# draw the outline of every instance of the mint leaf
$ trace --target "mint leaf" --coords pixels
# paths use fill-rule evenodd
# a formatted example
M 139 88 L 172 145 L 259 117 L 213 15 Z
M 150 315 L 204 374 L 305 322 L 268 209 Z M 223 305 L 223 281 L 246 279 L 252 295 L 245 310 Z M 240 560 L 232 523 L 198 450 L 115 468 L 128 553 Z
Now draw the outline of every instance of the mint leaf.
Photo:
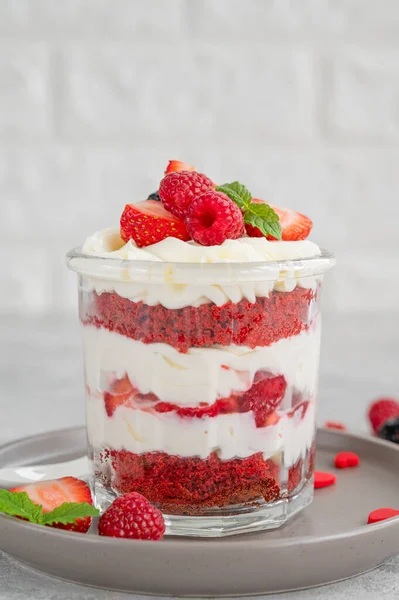
M 281 227 L 278 216 L 274 210 L 268 205 L 264 203 L 251 203 L 246 209 L 244 213 L 244 222 L 258 228 L 265 236 L 270 235 L 277 239 L 281 239 Z
M 277 239 L 281 239 L 281 228 L 278 215 L 270 206 L 265 203 L 259 202 L 252 202 L 252 196 L 246 187 L 237 181 L 225 184 L 216 187 L 216 191 L 223 192 L 243 211 L 245 223 L 250 224 L 257 228 L 266 236 L 270 235 Z
M 240 209 L 244 209 L 251 204 L 252 196 L 246 187 L 242 184 L 237 181 L 230 183 L 225 184 L 216 187 L 216 191 L 222 192 L 226 194 L 229 198 L 237 204 Z
M 11 492 L 2 488 L 0 491 L 0 512 L 2 512 L 12 516 L 22 517 L 34 523 L 41 523 L 43 517 L 42 506 L 35 503 L 31 500 L 26 492 Z
M 93 506 L 85 502 L 80 503 L 70 502 L 72 503 L 65 502 L 50 512 L 44 513 L 42 519 L 42 524 L 49 525 L 55 523 L 60 523 L 65 525 L 70 523 L 74 523 L 77 519 L 81 518 L 98 516 L 100 511 Z

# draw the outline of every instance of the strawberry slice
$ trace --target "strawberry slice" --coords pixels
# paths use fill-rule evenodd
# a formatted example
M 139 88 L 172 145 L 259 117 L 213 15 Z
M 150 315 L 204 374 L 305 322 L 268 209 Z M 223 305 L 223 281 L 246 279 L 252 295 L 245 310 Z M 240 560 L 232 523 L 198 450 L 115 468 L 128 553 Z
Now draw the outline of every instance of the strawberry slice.
M 120 234 L 122 239 L 127 243 L 132 238 L 139 247 L 144 247 L 161 241 L 167 237 L 174 237 L 185 241 L 191 239 L 183 221 L 169 213 L 160 202 L 153 200 L 147 200 L 134 204 L 127 204 L 120 219 Z
M 313 226 L 312 221 L 306 216 L 300 213 L 287 209 L 277 207 L 269 202 L 267 203 L 277 214 L 280 220 L 283 241 L 296 241 L 306 239 L 309 235 Z M 246 226 L 247 234 L 251 237 L 264 237 L 263 233 L 258 228 L 248 224 Z M 264 201 L 253 197 L 252 202 L 257 203 L 264 203 Z M 276 239 L 270 235 L 266 238 L 272 242 Z
M 197 171 L 197 169 L 193 166 L 189 164 L 182 161 L 176 160 L 170 160 L 168 164 L 168 166 L 165 172 L 165 175 L 172 172 L 191 171 Z
M 115 380 L 111 386 L 111 390 L 104 393 L 104 402 L 107 415 L 111 417 L 119 406 L 129 406 L 131 398 L 135 391 L 127 375 L 126 375 L 121 379 Z
M 90 490 L 87 484 L 83 481 L 74 477 L 65 477 L 59 479 L 43 481 L 20 486 L 11 489 L 10 492 L 26 492 L 31 500 L 37 504 L 41 505 L 44 513 L 50 512 L 65 502 L 73 502 L 80 503 L 85 502 L 92 505 L 93 502 Z M 65 524 L 55 523 L 49 526 L 61 529 L 69 530 L 82 533 L 86 533 L 90 527 L 91 523 L 91 517 L 78 518 L 74 523 Z

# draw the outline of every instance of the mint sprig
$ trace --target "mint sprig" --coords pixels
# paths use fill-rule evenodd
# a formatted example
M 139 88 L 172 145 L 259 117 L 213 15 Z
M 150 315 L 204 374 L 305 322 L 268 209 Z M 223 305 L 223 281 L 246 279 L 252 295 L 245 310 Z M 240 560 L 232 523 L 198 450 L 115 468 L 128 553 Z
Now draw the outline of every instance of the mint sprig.
M 278 215 L 268 204 L 254 202 L 251 194 L 244 185 L 236 181 L 237 182 L 227 183 L 216 187 L 216 190 L 225 194 L 243 211 L 244 222 L 258 228 L 265 236 L 270 235 L 279 240 L 282 236 L 281 231 L 281 227 Z
M 237 181 L 230 183 L 225 184 L 216 187 L 216 190 L 224 193 L 239 206 L 239 208 L 243 210 L 249 206 L 252 200 L 252 195 L 244 185 Z
M 74 523 L 77 519 L 81 518 L 98 516 L 99 512 L 95 507 L 85 502 L 79 503 L 72 502 L 70 503 L 66 502 L 57 507 L 50 512 L 44 513 L 41 505 L 35 503 L 31 500 L 26 492 L 11 492 L 4 489 L 0 489 L 0 512 L 13 516 L 21 517 L 33 523 L 44 525 L 50 525 L 56 523 L 67 524 Z

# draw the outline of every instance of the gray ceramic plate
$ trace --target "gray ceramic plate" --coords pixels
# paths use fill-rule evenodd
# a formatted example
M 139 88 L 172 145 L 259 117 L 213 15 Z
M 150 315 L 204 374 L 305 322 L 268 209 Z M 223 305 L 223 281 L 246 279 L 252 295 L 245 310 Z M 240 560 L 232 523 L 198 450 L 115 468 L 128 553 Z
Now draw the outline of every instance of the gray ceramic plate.
M 82 535 L 29 524 L 6 516 L 0 516 L 0 548 L 27 565 L 51 575 L 83 584 L 117 590 L 165 595 L 206 596 L 257 594 L 310 587 L 346 578 L 373 568 L 399 553 L 399 517 L 372 525 L 365 525 L 368 515 L 375 507 L 399 507 L 399 446 L 381 441 L 330 431 L 320 430 L 317 439 L 317 469 L 331 471 L 335 453 L 340 450 L 356 451 L 361 457 L 360 468 L 339 471 L 336 486 L 319 490 L 312 505 L 279 530 L 218 539 L 169 538 L 159 543 L 101 538 L 93 534 Z M 59 461 L 76 457 L 84 452 L 86 442 L 84 429 L 70 429 L 33 437 L 0 448 L 0 463 L 2 467 L 19 464 Z

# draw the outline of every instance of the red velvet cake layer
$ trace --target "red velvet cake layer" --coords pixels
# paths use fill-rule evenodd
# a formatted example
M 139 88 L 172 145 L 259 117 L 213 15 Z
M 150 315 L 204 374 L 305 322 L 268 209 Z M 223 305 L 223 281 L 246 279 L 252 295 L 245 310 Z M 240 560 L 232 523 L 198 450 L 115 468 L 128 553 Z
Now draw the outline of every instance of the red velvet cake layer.
M 226 460 L 221 460 L 215 452 L 207 458 L 172 456 L 162 452 L 155 452 L 139 455 L 124 450 L 120 451 L 105 449 L 100 457 L 103 462 L 111 461 L 113 469 L 112 481 L 103 472 L 109 473 L 108 469 L 96 472 L 96 477 L 107 487 L 111 487 L 119 493 L 139 492 L 168 514 L 199 514 L 216 507 L 222 508 L 239 504 L 255 503 L 260 501 L 273 502 L 286 495 L 281 493 L 279 466 L 272 459 L 264 460 L 262 453 L 257 453 L 247 458 Z M 289 469 L 287 491 L 292 492 L 300 484 L 303 470 L 303 460 L 301 459 Z M 313 461 L 309 461 L 306 477 L 310 478 L 313 471 Z
M 189 306 L 179 309 L 168 309 L 160 305 L 150 306 L 140 302 L 133 302 L 114 293 L 91 294 L 86 311 L 81 317 L 83 323 L 105 328 L 145 343 L 166 343 L 183 352 L 195 347 L 218 345 L 227 346 L 233 344 L 253 348 L 259 346 L 267 346 L 281 339 L 296 335 L 308 328 L 314 316 L 313 311 L 318 310 L 316 301 L 317 291 L 297 287 L 291 292 L 272 291 L 269 297 L 258 297 L 255 304 L 243 299 L 238 304 L 228 303 L 219 307 L 212 303 L 203 304 L 198 307 Z

